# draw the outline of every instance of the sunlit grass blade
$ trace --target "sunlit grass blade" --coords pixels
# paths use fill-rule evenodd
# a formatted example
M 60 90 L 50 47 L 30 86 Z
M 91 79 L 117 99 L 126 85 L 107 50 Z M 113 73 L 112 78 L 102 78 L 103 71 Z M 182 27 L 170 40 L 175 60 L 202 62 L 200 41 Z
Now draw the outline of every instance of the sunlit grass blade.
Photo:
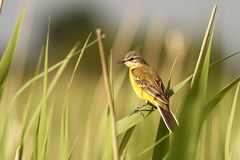
M 37 139 L 38 143 L 37 150 L 37 158 L 38 160 L 45 159 L 46 155 L 47 139 L 48 135 L 47 134 L 47 108 L 48 102 L 47 104 L 48 95 L 47 97 L 48 83 L 48 59 L 49 41 L 50 23 L 50 17 L 49 19 L 48 30 L 47 35 L 46 44 L 45 55 L 44 64 L 44 68 L 43 87 L 43 93 L 41 103 L 40 115 L 39 122 L 39 126 L 37 135 L 38 135 Z
M 160 140 L 164 138 L 161 142 L 161 143 L 158 144 L 154 146 L 152 157 L 152 160 L 156 160 L 163 159 L 168 152 L 169 151 L 169 147 L 170 139 L 168 135 L 169 135 L 169 131 L 165 125 L 165 124 L 161 118 L 158 126 L 157 134 L 155 140 L 155 144 Z M 165 138 L 163 137 L 167 137 Z
M 72 74 L 71 78 L 69 82 L 67 90 L 68 88 L 68 91 L 72 83 L 73 79 L 75 75 L 75 73 L 78 67 L 84 52 L 87 46 L 89 40 L 91 36 L 91 33 L 90 33 L 86 41 L 85 42 L 84 46 L 82 47 L 84 48 L 82 48 L 76 63 Z
M 106 111 L 104 115 L 106 121 L 104 127 L 105 127 L 104 140 L 105 140 L 104 143 L 103 154 L 104 152 L 103 158 L 109 159 L 113 159 L 113 151 L 114 153 L 112 146 L 112 137 L 113 139 L 111 124 L 112 119 L 111 118 L 110 112 L 109 105 L 106 106 Z M 111 95 L 114 98 L 113 78 L 112 73 L 113 75 L 112 71 L 113 67 L 112 62 L 112 50 L 108 58 L 109 70 L 108 76 L 109 74 L 109 84 Z
M 53 112 L 54 108 L 52 106 L 49 111 L 49 114 L 47 114 L 47 119 L 46 134 L 47 136 L 45 138 L 45 149 L 44 153 L 45 157 L 44 158 L 46 159 L 49 148 L 49 143 L 51 139 L 51 135 L 50 137 L 51 133 L 52 126 L 53 116 Z
M 153 144 L 143 150 L 144 151 L 139 152 L 137 156 L 135 157 L 139 157 L 150 151 L 156 146 L 162 143 L 164 143 L 162 142 L 169 138 L 169 134 L 166 135 L 157 141 Z
M 106 111 L 104 115 L 105 116 L 104 123 L 105 123 L 104 128 L 104 137 L 103 152 L 103 159 L 113 159 L 113 151 L 112 147 L 111 128 L 111 117 L 109 115 L 109 110 L 110 109 L 106 108 Z
M 104 137 L 101 143 L 104 147 L 104 151 L 103 158 L 106 157 L 111 157 L 112 155 L 112 153 L 110 149 L 107 149 L 111 147 L 111 140 L 109 138 L 110 130 L 110 124 L 108 123 L 109 119 L 108 120 L 109 116 L 108 116 L 109 114 L 108 105 L 106 104 L 104 115 L 103 117 L 104 117 L 101 123 L 103 123 L 104 124 L 102 128 L 104 128 L 100 131 L 100 135 L 102 135 Z M 127 74 L 126 70 L 122 70 L 116 79 L 114 84 L 116 84 L 111 86 L 114 86 L 114 99 L 116 99 L 119 95 L 122 86 Z M 110 73 L 111 71 L 111 66 L 110 68 Z M 120 152 L 119 155 L 121 156 Z M 120 145 L 121 147 L 121 144 Z
M 169 149 L 169 146 L 170 140 L 168 136 L 162 143 L 155 146 L 153 150 L 152 159 L 153 160 L 163 159 L 167 153 Z M 162 119 L 160 118 L 159 124 L 158 127 L 157 134 L 155 140 L 155 142 L 157 142 L 164 137 L 169 134 L 169 132 Z M 178 59 L 181 54 L 179 54 L 174 60 L 173 64 L 172 65 L 168 80 L 167 89 L 168 90 L 170 90 L 171 86 L 171 84 L 172 74 L 176 63 Z
M 218 6 L 214 5 L 211 15 L 208 25 L 206 32 L 204 36 L 200 52 L 198 58 L 195 69 L 193 75 L 193 77 L 191 83 L 191 87 L 193 87 L 193 85 L 195 82 L 196 77 L 198 72 L 200 69 L 200 64 L 202 61 L 204 56 L 205 48 L 207 47 L 209 38 L 210 37 L 212 28 L 214 28 L 213 25 L 217 9 L 217 7 Z
M 195 159 L 196 157 L 196 152 L 198 144 L 198 140 L 200 133 L 200 129 L 201 122 L 200 124 L 202 114 L 206 100 L 208 81 L 209 64 L 210 60 L 211 51 L 211 47 L 213 35 L 212 31 L 211 35 L 204 60 L 203 66 L 199 76 L 196 77 L 194 83 L 192 87 L 192 90 L 189 92 L 184 104 L 180 115 L 179 122 L 180 127 L 177 129 L 175 135 L 174 134 L 172 145 L 169 156 L 169 159 L 177 159 L 181 160 L 188 159 Z M 182 147 L 178 147 L 184 144 Z
M 13 33 L 8 43 L 6 48 L 0 61 L 0 99 L 1 99 L 3 91 L 3 86 L 8 74 L 11 64 L 14 54 L 15 54 L 16 46 L 20 33 L 22 26 L 25 14 L 25 4 L 21 12 L 21 16 L 20 14 L 18 21 L 16 25 Z
M 44 76 L 44 73 L 40 73 L 29 80 L 23 85 L 21 87 L 15 94 L 11 100 L 9 107 L 10 108 L 11 108 L 19 96 L 29 87 L 35 82 L 40 79 Z M 57 69 L 67 63 L 71 59 L 75 56 L 81 53 L 82 51 L 82 49 L 76 51 L 76 47 L 77 48 L 79 44 L 77 41 L 77 44 L 71 49 L 75 51 L 69 56 L 68 56 L 64 59 L 60 61 L 54 65 L 52 66 L 48 69 L 48 73 L 49 73 Z M 89 43 L 86 47 L 87 48 L 88 48 L 94 44 L 97 43 L 97 39 Z
M 16 151 L 15 160 L 21 160 L 22 154 L 22 150 L 21 146 L 19 146 Z
M 224 151 L 225 160 L 230 160 L 231 158 L 231 153 L 230 142 L 232 130 L 233 122 L 235 115 L 237 104 L 237 102 L 239 94 L 240 83 L 238 83 L 237 90 L 236 90 L 233 102 L 231 111 L 230 116 L 227 127 L 227 130 L 225 142 L 225 153 Z
M 59 68 L 56 73 L 54 77 L 53 78 L 53 79 L 48 88 L 47 94 L 47 98 L 49 96 L 56 84 L 66 67 L 70 59 L 69 57 L 71 57 L 75 52 L 78 46 L 78 42 L 71 50 L 67 56 L 64 61 Z M 30 131 L 30 130 L 34 124 L 40 112 L 41 106 L 41 102 L 37 107 L 29 121 L 28 125 L 27 125 L 24 137 L 24 141 L 26 139 L 28 134 Z
M 168 95 L 171 96 L 176 93 L 189 82 L 190 82 L 190 79 L 191 81 L 193 75 L 191 75 L 185 79 L 184 80 L 180 82 L 172 88 L 173 89 L 168 90 Z M 216 61 L 211 63 L 209 66 L 210 67 L 212 67 L 234 56 L 235 56 L 240 53 L 240 52 L 237 52 L 233 53 L 227 56 Z
M 175 67 L 176 63 L 178 59 L 181 55 L 182 54 L 180 54 L 175 57 L 177 58 L 175 58 L 171 68 L 168 80 L 167 89 L 168 90 L 170 90 L 171 86 L 171 84 L 172 74 Z
M 62 113 L 61 120 L 61 132 L 60 137 L 59 154 L 59 159 L 62 160 L 67 160 L 68 158 L 69 150 L 68 145 L 69 147 L 68 136 L 68 110 L 69 104 L 68 99 L 68 95 L 65 95 L 65 100 Z
M 30 107 L 33 97 L 35 86 L 32 86 L 31 90 L 29 94 L 27 102 L 24 109 L 24 112 L 22 120 L 22 127 L 20 135 L 20 143 L 19 148 L 21 148 L 20 152 L 22 152 L 19 155 L 19 160 L 23 159 L 22 158 L 22 155 L 24 151 L 24 146 L 23 139 L 25 132 L 27 124 L 27 120 L 30 108 Z M 38 59 L 38 62 L 36 68 L 35 75 L 37 75 L 40 69 L 41 64 L 43 55 L 43 50 L 42 50 Z
M 233 87 L 240 81 L 240 76 L 239 76 L 235 79 L 220 91 L 211 99 L 208 102 L 204 107 L 204 109 L 201 120 L 201 125 L 205 121 L 208 116 L 213 110 L 216 106 L 224 97 L 232 88 Z
M 132 127 L 126 131 L 126 132 L 123 138 L 119 147 L 119 155 L 123 155 L 122 154 L 128 143 L 130 139 L 135 128 L 135 126 Z
M 15 53 L 16 47 L 17 42 L 19 37 L 23 22 L 24 19 L 26 6 L 24 4 L 24 6 L 18 19 L 17 23 L 15 27 L 12 35 L 9 41 L 5 50 L 4 51 L 0 61 L 0 102 L 2 97 L 2 96 L 4 89 L 4 83 L 7 77 L 11 64 L 13 58 Z M 7 148 L 4 145 L 7 135 L 7 130 L 8 120 L 6 117 L 6 119 L 3 123 L 2 132 L 1 130 L 0 139 L 0 156 L 3 157 L 4 157 L 5 148 Z M 6 108 L 7 111 L 9 111 L 9 108 Z
M 74 140 L 76 141 L 74 141 L 72 146 L 69 152 L 68 159 L 69 160 L 71 159 L 72 155 L 73 152 L 75 148 L 77 143 L 77 139 Z
M 64 103 L 61 120 L 61 132 L 60 137 L 59 154 L 59 159 L 65 160 L 68 159 L 69 155 L 69 145 L 68 138 L 69 140 L 68 133 L 68 109 L 69 105 L 68 101 L 69 97 L 69 91 L 77 69 L 81 60 L 83 54 L 85 50 L 88 43 L 89 39 L 91 35 L 90 33 L 89 35 L 83 47 L 83 48 L 80 53 L 74 68 L 70 79 L 67 88 Z

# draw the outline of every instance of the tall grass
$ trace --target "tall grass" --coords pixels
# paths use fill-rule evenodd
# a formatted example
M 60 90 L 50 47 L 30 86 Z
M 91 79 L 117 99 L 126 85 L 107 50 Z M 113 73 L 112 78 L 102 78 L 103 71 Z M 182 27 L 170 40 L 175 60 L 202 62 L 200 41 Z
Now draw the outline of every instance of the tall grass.
M 211 63 L 211 58 L 213 54 L 214 40 L 212 25 L 214 20 L 210 20 L 211 24 L 204 39 L 197 62 L 187 59 L 183 63 L 179 63 L 180 56 L 175 57 L 175 60 L 166 61 L 173 64 L 168 75 L 166 71 L 160 76 L 167 80 L 167 87 L 170 100 L 170 107 L 177 113 L 180 126 L 173 134 L 169 133 L 158 113 L 153 110 L 151 105 L 146 106 L 146 111 L 141 114 L 137 113 L 129 115 L 132 110 L 140 104 L 130 87 L 127 78 L 126 68 L 122 68 L 119 73 L 114 59 L 116 51 L 112 50 L 108 60 L 106 52 L 112 48 L 104 48 L 103 38 L 105 38 L 98 29 L 98 37 L 94 40 L 89 41 L 93 36 L 89 35 L 81 47 L 78 41 L 62 60 L 50 66 L 49 59 L 51 52 L 51 38 L 50 21 L 48 28 L 45 47 L 40 54 L 33 77 L 22 84 L 13 95 L 3 91 L 12 84 L 6 83 L 23 21 L 25 7 L 20 16 L 12 36 L 4 52 L 0 62 L 0 83 L 2 99 L 1 105 L 0 138 L 0 159 L 13 159 L 17 160 L 26 159 L 59 159 L 63 160 L 76 159 L 192 159 L 203 159 L 207 157 L 215 157 L 219 159 L 239 159 L 234 151 L 236 147 L 232 142 L 239 139 L 239 129 L 235 126 L 234 121 L 239 119 L 238 111 L 239 84 L 233 98 L 231 92 L 232 88 L 240 81 L 239 75 L 233 80 L 220 75 L 221 80 L 215 78 L 213 82 L 224 81 L 224 85 L 220 87 L 216 86 L 219 91 L 214 91 L 208 78 L 216 76 L 212 69 L 233 57 L 237 57 L 238 52 L 229 55 Z M 81 63 L 84 56 L 94 59 L 99 52 L 100 54 L 103 73 L 96 75 L 89 75 L 88 70 L 84 72 L 85 66 Z M 187 77 L 179 75 L 181 80 L 176 84 L 174 71 L 185 67 L 188 61 L 192 62 L 191 71 Z M 89 52 L 88 48 L 99 42 L 99 51 Z M 224 117 L 220 117 L 220 110 L 225 108 Z M 209 152 L 210 144 L 214 147 L 214 153 Z M 212 97 L 208 99 L 210 91 L 214 93 Z M 14 130 L 13 125 L 17 125 L 18 129 Z M 218 128 L 217 132 L 210 132 Z M 4 96 L 10 97 L 8 101 Z M 215 141 L 208 137 L 214 137 Z M 214 8 L 213 14 L 217 13 Z M 178 109 L 173 107 L 179 105 Z M 223 74 L 223 70 L 218 70 Z M 179 99 L 178 95 L 183 95 Z M 223 123 L 226 119 L 228 123 Z

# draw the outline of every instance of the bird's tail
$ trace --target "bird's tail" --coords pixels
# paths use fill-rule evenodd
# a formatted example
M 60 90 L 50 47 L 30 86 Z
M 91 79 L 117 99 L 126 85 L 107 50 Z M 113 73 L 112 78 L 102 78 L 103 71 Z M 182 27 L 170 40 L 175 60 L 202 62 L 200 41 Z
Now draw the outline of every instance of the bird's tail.
M 157 107 L 165 124 L 169 131 L 172 132 L 176 129 L 177 129 L 179 125 L 177 120 L 176 118 L 170 109 L 168 110 L 165 109 L 161 107 Z

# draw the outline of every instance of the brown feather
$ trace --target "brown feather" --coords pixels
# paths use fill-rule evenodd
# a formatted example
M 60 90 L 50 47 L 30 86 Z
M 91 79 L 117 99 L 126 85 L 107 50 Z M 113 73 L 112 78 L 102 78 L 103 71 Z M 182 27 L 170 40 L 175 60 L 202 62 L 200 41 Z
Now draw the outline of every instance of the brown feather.
M 162 105 L 162 103 L 166 105 L 168 109 L 168 102 L 167 93 L 165 88 L 160 77 L 159 77 L 157 73 L 154 69 L 149 66 L 144 65 L 146 66 L 136 68 L 132 70 L 132 74 L 133 74 L 135 80 L 144 91 L 151 95 L 155 97 L 155 99 L 159 101 L 159 106 L 166 108 L 166 107 Z

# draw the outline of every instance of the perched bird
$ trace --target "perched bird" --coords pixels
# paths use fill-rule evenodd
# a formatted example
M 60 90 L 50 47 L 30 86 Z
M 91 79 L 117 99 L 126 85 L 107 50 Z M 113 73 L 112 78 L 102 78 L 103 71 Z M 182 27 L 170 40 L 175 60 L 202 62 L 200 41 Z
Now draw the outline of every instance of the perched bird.
M 170 109 L 169 106 L 169 102 L 167 92 L 160 77 L 158 75 L 156 71 L 149 65 L 146 62 L 138 52 L 134 51 L 129 51 L 126 55 L 123 61 L 119 61 L 118 63 L 121 64 L 125 64 L 129 69 L 129 77 L 133 88 L 135 92 L 139 98 L 145 100 L 146 104 L 150 103 L 156 107 L 159 111 L 166 126 L 170 132 L 173 132 L 178 126 L 178 122 L 174 115 Z

